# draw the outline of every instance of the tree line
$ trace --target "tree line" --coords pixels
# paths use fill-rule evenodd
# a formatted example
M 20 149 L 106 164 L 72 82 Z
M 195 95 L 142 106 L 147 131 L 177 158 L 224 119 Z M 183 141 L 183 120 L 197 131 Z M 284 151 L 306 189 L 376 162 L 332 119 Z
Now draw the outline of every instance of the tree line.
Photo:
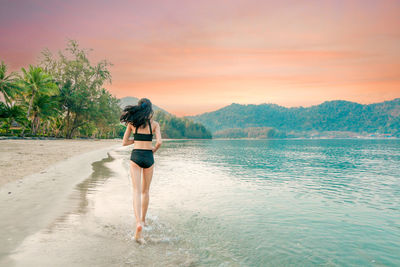
M 217 131 L 213 133 L 213 137 L 218 138 L 251 138 L 264 139 L 279 138 L 283 138 L 287 137 L 286 134 L 275 129 L 270 127 L 250 127 L 246 128 L 234 128 Z
M 179 118 L 173 115 L 164 112 L 160 110 L 154 112 L 153 117 L 155 121 L 159 122 L 162 133 L 162 137 L 165 138 L 181 139 L 184 138 L 197 139 L 199 138 L 204 139 L 208 139 L 212 138 L 211 132 L 205 128 L 202 124 L 195 122 L 186 118 Z
M 53 55 L 48 49 L 42 50 L 40 63 L 36 66 L 31 65 L 27 68 L 21 68 L 21 72 L 8 73 L 6 65 L 2 60 L 0 66 L 0 89 L 4 99 L 0 104 L 0 126 L 1 134 L 6 135 L 33 136 L 46 136 L 70 138 L 77 137 L 86 137 L 109 138 L 118 136 L 120 109 L 118 105 L 118 99 L 103 87 L 106 82 L 111 82 L 111 75 L 108 68 L 113 64 L 105 60 L 93 65 L 88 58 L 89 50 L 80 49 L 76 40 L 69 40 L 67 46 L 64 51 L 59 51 L 57 56 Z
M 219 131 L 236 128 L 263 127 L 271 127 L 290 136 L 295 136 L 299 133 L 303 134 L 309 132 L 326 132 L 341 131 L 358 133 L 363 134 L 385 134 L 400 137 L 400 98 L 379 103 L 365 105 L 352 102 L 339 100 L 333 101 L 327 101 L 319 105 L 308 107 L 296 107 L 288 108 L 273 104 L 248 105 L 232 104 L 216 111 L 187 117 L 204 125 L 211 130 L 214 136 L 220 135 Z M 231 134 L 235 134 L 233 129 Z
M 0 67 L 0 92 L 4 99 L 0 103 L 0 135 L 17 136 L 29 136 L 71 138 L 111 138 L 122 137 L 126 128 L 119 120 L 122 111 L 120 100 L 115 97 L 104 87 L 105 83 L 111 83 L 111 75 L 109 69 L 112 64 L 105 59 L 93 65 L 88 58 L 90 50 L 81 49 L 76 40 L 69 40 L 64 51 L 59 51 L 57 55 L 53 55 L 49 49 L 42 50 L 40 61 L 36 67 L 31 65 L 27 68 L 21 68 L 20 72 L 8 72 L 6 64 L 1 60 Z M 211 138 L 211 134 L 203 125 L 184 118 L 179 118 L 157 109 L 154 115 L 154 120 L 159 121 L 164 138 Z

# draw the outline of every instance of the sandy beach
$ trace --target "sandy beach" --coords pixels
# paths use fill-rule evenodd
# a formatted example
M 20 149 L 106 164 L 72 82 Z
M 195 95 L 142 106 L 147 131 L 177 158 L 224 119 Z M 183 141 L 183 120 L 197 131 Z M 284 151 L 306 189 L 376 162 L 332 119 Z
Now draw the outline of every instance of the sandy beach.
M 59 140 L 25 140 L 11 139 L 9 140 L 0 140 L 0 170 L 1 174 L 0 179 L 0 186 L 12 181 L 18 180 L 28 175 L 42 171 L 49 166 L 66 159 L 79 154 L 112 146 L 122 141 L 117 139 L 101 140 L 69 140 L 65 139 Z
M 120 140 L 0 140 L 0 170 L 1 174 L 0 185 L 0 212 L 2 220 L 0 220 L 0 238 L 1 242 L 0 257 L 0 265 L 5 264 L 9 267 L 10 263 L 7 259 L 15 248 L 28 236 L 46 227 L 65 212 L 65 208 L 71 204 L 66 201 L 75 186 L 87 178 L 93 171 L 93 162 L 99 161 L 108 157 L 108 152 L 113 149 L 122 146 Z
M 160 153 L 155 154 L 156 163 L 152 188 L 151 204 L 146 219 L 148 225 L 142 230 L 146 243 L 141 245 L 133 239 L 135 221 L 132 204 L 132 185 L 129 172 L 129 157 L 132 146 L 123 146 L 118 142 L 102 148 L 78 154 L 49 166 L 41 171 L 7 183 L 0 187 L 0 266 L 197 266 L 201 256 L 191 251 L 195 246 L 191 237 L 186 235 L 188 220 L 196 219 L 199 206 L 198 197 L 193 198 L 193 193 L 200 188 L 206 189 L 205 184 L 219 180 L 200 164 L 191 163 L 177 155 L 173 156 L 175 145 L 168 149 L 167 141 Z M 182 209 L 177 207 L 191 207 L 188 214 L 181 214 Z M 179 187 L 178 199 L 170 194 Z M 209 178 L 200 180 L 207 173 Z M 205 225 L 209 225 L 199 222 L 194 225 Z M 182 166 L 188 167 L 182 172 Z M 202 232 L 207 233 L 205 228 Z

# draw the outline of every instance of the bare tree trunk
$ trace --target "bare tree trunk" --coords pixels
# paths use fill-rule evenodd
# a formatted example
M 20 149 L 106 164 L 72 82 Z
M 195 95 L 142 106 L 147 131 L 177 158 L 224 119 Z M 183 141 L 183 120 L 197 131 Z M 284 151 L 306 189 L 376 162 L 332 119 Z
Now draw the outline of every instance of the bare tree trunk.
M 34 135 L 38 134 L 39 129 L 40 125 L 40 119 L 38 115 L 36 114 L 35 113 L 34 118 L 32 122 L 32 134 Z
M 76 127 L 75 125 L 76 125 L 77 120 L 77 116 L 76 114 L 72 123 L 72 125 L 71 125 L 69 117 L 69 113 L 67 114 L 68 118 L 67 123 L 68 121 L 66 132 L 66 138 L 68 139 L 72 139 L 72 136 L 74 131 Z
M 27 119 L 29 122 L 29 118 L 33 103 L 34 95 L 35 97 L 35 93 L 34 91 L 30 100 L 28 109 L 27 114 Z M 22 131 L 21 136 L 24 137 L 24 133 L 26 128 L 26 124 L 25 123 Z
M 45 130 L 45 134 L 49 135 L 50 122 L 48 119 Z

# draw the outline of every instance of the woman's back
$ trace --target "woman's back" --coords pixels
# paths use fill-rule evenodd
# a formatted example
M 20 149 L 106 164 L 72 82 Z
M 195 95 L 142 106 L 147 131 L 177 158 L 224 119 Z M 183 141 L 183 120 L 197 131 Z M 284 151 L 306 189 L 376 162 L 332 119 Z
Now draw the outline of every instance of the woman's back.
M 132 129 L 133 134 L 134 138 L 134 148 L 137 149 L 152 149 L 153 130 L 151 130 L 155 128 L 155 123 L 150 120 L 147 120 L 144 128 L 143 129 L 143 125 L 139 127 L 136 127 L 131 124 L 129 124 Z

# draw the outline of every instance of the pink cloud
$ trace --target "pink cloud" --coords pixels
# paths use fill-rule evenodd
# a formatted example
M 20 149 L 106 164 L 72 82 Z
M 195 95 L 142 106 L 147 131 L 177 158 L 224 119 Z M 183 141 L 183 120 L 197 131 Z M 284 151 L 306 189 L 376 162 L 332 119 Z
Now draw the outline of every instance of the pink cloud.
M 94 48 L 90 58 L 96 61 L 106 58 L 115 65 L 111 68 L 114 83 L 106 86 L 118 97 L 129 96 L 147 96 L 153 98 L 154 102 L 179 115 L 190 114 L 206 111 L 235 102 L 244 101 L 255 103 L 265 99 L 284 105 L 309 105 L 331 99 L 344 99 L 369 103 L 400 97 L 400 5 L 398 1 L 287 1 L 283 2 L 254 0 L 210 1 L 93 1 L 9 1 L 4 2 L 0 11 L 0 23 L 5 26 L 0 29 L 0 59 L 5 61 L 13 70 L 35 63 L 41 50 L 47 47 L 54 51 L 65 47 L 66 38 L 77 39 L 82 47 Z M 243 95 L 242 91 L 251 92 L 251 96 Z

